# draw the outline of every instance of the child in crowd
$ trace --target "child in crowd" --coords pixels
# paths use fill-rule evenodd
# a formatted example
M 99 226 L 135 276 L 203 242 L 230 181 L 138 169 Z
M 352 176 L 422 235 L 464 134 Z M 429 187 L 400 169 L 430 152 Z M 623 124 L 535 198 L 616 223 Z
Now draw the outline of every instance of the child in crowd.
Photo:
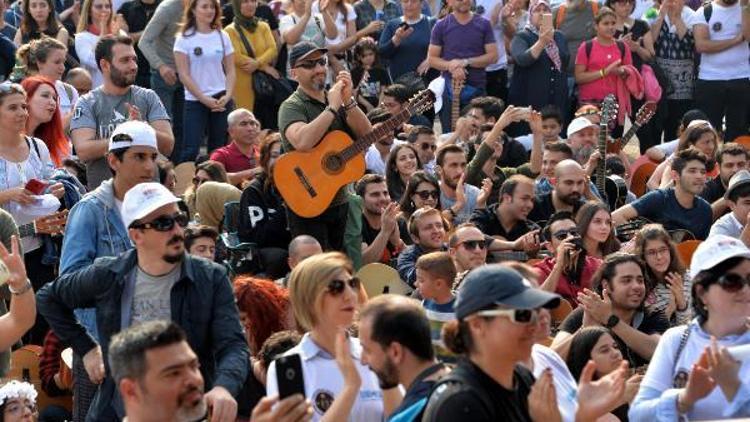
M 433 343 L 438 358 L 444 361 L 452 357 L 451 353 L 446 349 L 441 337 L 441 330 L 445 322 L 455 319 L 454 310 L 455 295 L 452 288 L 456 273 L 456 269 L 452 259 L 448 252 L 433 252 L 421 256 L 416 262 L 416 286 L 423 300 L 422 304 L 425 309 L 431 328 Z
M 391 81 L 388 72 L 380 65 L 377 44 L 371 37 L 366 37 L 359 40 L 354 48 L 354 59 L 351 74 L 357 98 L 356 99 L 361 108 L 367 113 L 378 106 L 380 102 L 380 98 L 385 87 L 391 84 Z

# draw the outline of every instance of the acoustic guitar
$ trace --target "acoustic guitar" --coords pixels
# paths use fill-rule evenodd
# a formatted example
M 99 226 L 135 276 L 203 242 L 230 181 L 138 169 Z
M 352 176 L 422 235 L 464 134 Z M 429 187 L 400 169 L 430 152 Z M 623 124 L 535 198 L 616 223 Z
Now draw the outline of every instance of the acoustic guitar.
M 600 194 L 611 210 L 617 209 L 624 204 L 627 196 L 627 186 L 624 179 L 617 176 L 608 176 L 606 172 L 606 148 L 609 122 L 617 115 L 618 105 L 616 98 L 612 95 L 608 95 L 604 100 L 601 107 L 601 118 L 599 124 L 600 128 L 598 142 L 598 150 L 600 155 L 595 172 L 595 184 Z
M 640 128 L 652 119 L 657 109 L 657 103 L 649 101 L 642 105 L 636 114 L 635 120 L 627 132 L 619 139 L 612 139 L 607 142 L 607 153 L 619 153 L 632 139 Z
M 66 223 L 69 210 L 64 210 L 44 217 L 39 218 L 30 223 L 19 225 L 18 227 L 20 238 L 30 237 L 39 234 L 47 234 L 53 236 L 63 234 Z
M 451 110 L 451 128 L 454 132 L 456 129 L 456 125 L 457 121 L 460 116 L 460 103 L 461 93 L 463 89 L 465 84 L 465 80 L 459 81 L 452 77 L 451 84 L 452 93 Z
M 376 141 L 386 136 L 393 136 L 393 130 L 399 127 L 413 115 L 421 113 L 431 107 L 436 97 L 430 90 L 423 90 L 414 96 L 402 111 L 392 117 L 364 136 L 354 141 L 344 131 L 331 131 L 312 150 L 304 152 L 290 151 L 279 157 L 274 166 L 273 176 L 276 187 L 290 209 L 299 216 L 306 218 L 313 218 L 323 213 L 329 206 L 338 191 L 344 186 L 359 179 L 365 172 L 364 152 Z

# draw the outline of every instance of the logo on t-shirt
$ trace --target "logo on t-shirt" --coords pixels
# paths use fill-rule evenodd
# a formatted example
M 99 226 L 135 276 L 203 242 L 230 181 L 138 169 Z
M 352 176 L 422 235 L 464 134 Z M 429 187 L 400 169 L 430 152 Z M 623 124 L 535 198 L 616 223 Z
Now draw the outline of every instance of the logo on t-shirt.
M 714 32 L 718 32 L 721 31 L 722 27 L 722 23 L 717 21 L 713 24 L 712 28 Z
M 322 415 L 330 408 L 334 400 L 334 396 L 332 392 L 324 389 L 318 389 L 313 394 L 313 405 L 316 411 L 317 412 Z

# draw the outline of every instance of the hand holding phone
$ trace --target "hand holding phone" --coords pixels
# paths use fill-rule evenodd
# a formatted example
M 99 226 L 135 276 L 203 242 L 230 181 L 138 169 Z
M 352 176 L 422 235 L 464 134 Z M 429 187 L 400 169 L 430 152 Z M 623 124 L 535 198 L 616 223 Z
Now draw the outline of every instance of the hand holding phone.
M 545 13 L 541 15 L 540 29 L 540 33 L 544 33 L 549 30 L 553 29 L 552 20 L 552 14 L 550 13 Z
M 282 400 L 295 394 L 300 394 L 305 397 L 304 379 L 302 369 L 300 354 L 291 354 L 293 355 L 283 356 L 275 360 L 276 364 L 276 373 L 279 396 Z

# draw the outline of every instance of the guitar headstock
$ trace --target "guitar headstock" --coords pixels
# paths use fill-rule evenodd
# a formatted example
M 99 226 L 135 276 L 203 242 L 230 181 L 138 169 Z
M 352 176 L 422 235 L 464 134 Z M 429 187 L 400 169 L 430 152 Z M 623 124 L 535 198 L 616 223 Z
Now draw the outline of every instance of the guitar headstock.
M 435 100 L 435 95 L 430 89 L 426 89 L 421 91 L 411 98 L 409 102 L 406 107 L 410 115 L 416 115 L 421 114 L 427 110 L 432 107 Z
M 616 117 L 617 113 L 618 113 L 619 105 L 616 98 L 613 94 L 608 94 L 604 99 L 601 105 L 601 117 L 600 126 L 607 126 L 612 119 Z
M 657 102 L 650 101 L 643 104 L 638 111 L 635 118 L 636 123 L 641 126 L 647 123 L 654 115 L 657 109 Z

